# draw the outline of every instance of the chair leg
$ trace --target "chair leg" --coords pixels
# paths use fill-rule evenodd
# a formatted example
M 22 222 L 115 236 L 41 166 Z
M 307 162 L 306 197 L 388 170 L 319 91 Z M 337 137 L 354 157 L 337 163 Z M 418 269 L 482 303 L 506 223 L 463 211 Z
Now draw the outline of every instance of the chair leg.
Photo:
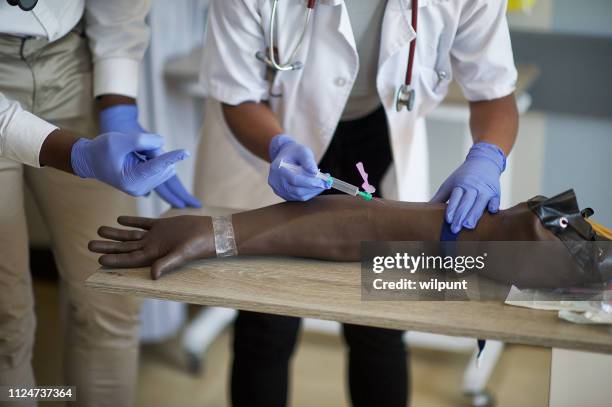
M 485 348 L 481 357 L 480 364 L 477 366 L 477 350 L 475 350 L 464 373 L 463 383 L 462 387 L 464 394 L 471 398 L 472 406 L 494 406 L 494 400 L 491 394 L 487 392 L 486 387 L 488 381 L 492 373 L 503 350 L 504 345 L 503 342 L 488 340 Z
M 182 341 L 182 347 L 186 355 L 190 372 L 194 374 L 200 373 L 203 369 L 204 355 L 207 349 L 217 338 L 223 331 L 228 326 L 232 323 L 238 313 L 232 309 L 213 307 L 207 307 L 202 310 L 186 328 L 183 334 Z

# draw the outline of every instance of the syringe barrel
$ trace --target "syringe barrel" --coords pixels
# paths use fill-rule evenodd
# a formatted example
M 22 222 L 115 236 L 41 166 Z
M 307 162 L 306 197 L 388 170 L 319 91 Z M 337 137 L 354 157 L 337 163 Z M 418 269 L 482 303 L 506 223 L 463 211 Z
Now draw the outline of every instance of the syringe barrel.
M 345 193 L 356 197 L 359 192 L 359 188 L 358 187 L 345 182 L 318 171 L 314 176 L 327 182 L 332 181 L 331 187 Z M 295 173 L 300 174 L 311 176 L 311 174 L 306 173 L 303 168 L 298 165 L 288 163 L 283 160 L 280 161 L 279 166 Z
M 301 166 L 290 163 L 284 162 L 286 161 L 282 160 L 279 164 L 280 169 L 281 168 L 285 168 L 295 173 L 300 174 L 306 174 L 306 173 L 302 168 Z
M 300 174 L 308 176 L 313 176 L 313 174 L 310 174 L 305 171 L 301 166 L 294 164 L 285 162 L 283 159 L 279 164 L 279 168 L 284 168 L 288 170 L 297 174 Z M 320 172 L 321 171 L 317 171 L 317 172 L 314 176 L 325 181 L 329 180 L 329 176 Z
M 340 180 L 332 177 L 332 183 L 331 187 L 350 195 L 355 196 L 359 193 L 359 188 L 355 186 Z

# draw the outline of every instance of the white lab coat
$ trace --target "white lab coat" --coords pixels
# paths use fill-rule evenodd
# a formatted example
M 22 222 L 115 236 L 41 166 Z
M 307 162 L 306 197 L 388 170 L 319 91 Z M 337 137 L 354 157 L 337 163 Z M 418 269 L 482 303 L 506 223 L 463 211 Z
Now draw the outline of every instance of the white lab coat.
M 257 51 L 266 49 L 272 1 L 268 0 L 212 0 L 202 66 L 201 82 L 210 98 L 206 110 L 199 158 L 196 188 L 206 204 L 242 208 L 260 207 L 281 201 L 266 183 L 269 165 L 246 150 L 233 136 L 224 121 L 219 101 L 233 105 L 248 101 L 267 101 L 280 120 L 285 132 L 312 149 L 317 160 L 322 158 L 337 126 L 359 69 L 359 61 L 348 13 L 343 0 L 319 0 L 297 59 L 305 64 L 301 70 L 277 73 L 271 84 L 266 77 L 266 66 L 254 57 Z M 424 116 L 443 100 L 453 77 L 457 80 L 468 100 L 488 100 L 506 96 L 514 91 L 517 73 L 514 64 L 505 12 L 506 0 L 420 0 L 418 34 L 413 81 L 417 98 L 413 112 L 395 110 L 395 95 L 405 76 L 410 42 L 416 35 L 410 24 L 410 0 L 388 0 L 384 16 L 378 65 L 377 89 L 387 117 L 394 164 L 395 197 L 404 200 L 422 201 L 428 199 L 427 156 Z M 305 0 L 285 0 L 279 2 L 277 32 L 279 56 L 282 63 L 297 40 L 304 23 Z

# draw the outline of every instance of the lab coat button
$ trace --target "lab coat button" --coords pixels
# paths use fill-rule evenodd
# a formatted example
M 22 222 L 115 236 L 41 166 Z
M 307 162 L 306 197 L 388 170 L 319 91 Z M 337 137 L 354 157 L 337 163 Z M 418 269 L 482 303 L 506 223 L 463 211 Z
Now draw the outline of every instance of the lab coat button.
M 341 77 L 336 77 L 338 78 L 335 78 L 334 82 L 336 86 L 341 87 L 345 86 L 347 84 L 347 80 L 345 78 Z
M 447 72 L 442 70 L 443 71 L 438 71 L 437 76 L 438 74 L 438 79 L 440 82 L 446 79 L 448 75 Z

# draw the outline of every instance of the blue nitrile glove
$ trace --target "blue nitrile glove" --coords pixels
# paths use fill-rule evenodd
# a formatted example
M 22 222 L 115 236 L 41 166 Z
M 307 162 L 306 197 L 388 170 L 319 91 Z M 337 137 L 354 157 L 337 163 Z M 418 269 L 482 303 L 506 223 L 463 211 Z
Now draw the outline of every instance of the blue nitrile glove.
M 100 130 L 102 133 L 113 132 L 118 132 L 132 134 L 149 133 L 141 127 L 138 121 L 138 109 L 136 105 L 124 104 L 112 106 L 101 111 L 99 116 L 100 124 Z M 201 203 L 187 191 L 177 176 L 174 173 L 166 182 L 155 188 L 156 193 L 173 207 L 178 208 L 183 208 L 188 206 L 201 208 Z M 163 154 L 163 150 L 162 149 L 152 150 L 144 154 L 148 160 Z
M 323 192 L 328 187 L 324 181 L 314 177 L 318 169 L 313 153 L 310 149 L 296 142 L 289 136 L 281 134 L 274 137 L 271 141 L 269 147 L 269 154 L 272 162 L 270 168 L 268 180 L 269 184 L 277 195 L 288 201 L 305 201 L 309 200 Z M 284 168 L 279 167 L 281 160 L 293 164 L 300 165 L 308 174 L 312 174 L 312 176 L 297 174 Z
M 189 153 L 184 150 L 177 150 L 162 154 L 156 158 L 147 160 L 141 157 L 143 153 L 162 148 L 164 139 L 159 135 L 144 133 L 134 135 L 113 132 L 100 135 L 92 140 L 81 138 L 73 145 L 71 152 L 71 162 L 74 173 L 83 178 L 93 178 L 106 183 L 122 191 L 134 196 L 141 196 L 149 193 L 152 189 L 165 182 L 175 174 L 174 164 L 188 157 Z
M 438 202 L 442 203 L 448 201 L 446 212 L 446 222 L 450 223 L 452 233 L 459 233 L 462 227 L 474 229 L 478 221 L 487 207 L 490 213 L 495 213 L 499 210 L 500 200 L 500 177 L 506 166 L 506 156 L 499 146 L 484 142 L 480 142 L 473 145 L 468 154 L 464 163 L 456 170 L 450 176 L 441 186 L 430 202 Z

